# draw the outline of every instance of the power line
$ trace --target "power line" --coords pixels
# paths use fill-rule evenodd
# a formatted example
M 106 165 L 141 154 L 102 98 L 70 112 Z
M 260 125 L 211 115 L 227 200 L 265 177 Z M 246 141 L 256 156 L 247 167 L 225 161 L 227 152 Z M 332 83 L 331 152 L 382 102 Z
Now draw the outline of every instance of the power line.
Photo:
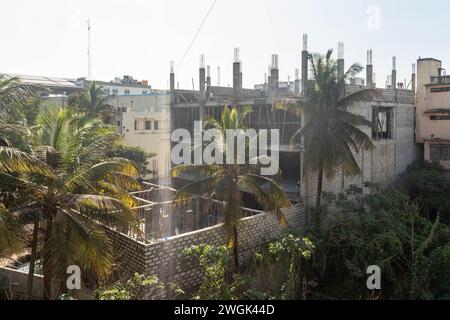
M 176 71 L 178 71 L 187 55 L 199 34 L 202 28 L 210 14 L 214 7 L 217 1 L 218 0 L 214 0 L 210 8 L 202 22 L 195 34 L 187 49 L 184 54 L 177 67 Z

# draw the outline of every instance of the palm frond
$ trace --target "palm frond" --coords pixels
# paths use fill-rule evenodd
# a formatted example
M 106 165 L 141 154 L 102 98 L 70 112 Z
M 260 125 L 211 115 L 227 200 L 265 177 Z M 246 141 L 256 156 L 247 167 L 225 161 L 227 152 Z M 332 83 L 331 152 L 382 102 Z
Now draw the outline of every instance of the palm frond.
M 24 244 L 25 237 L 24 236 L 24 232 L 21 226 L 18 222 L 16 217 L 10 211 L 6 209 L 4 205 L 0 203 L 0 255 L 14 253 L 21 249 Z
M 27 153 L 18 150 L 13 148 L 5 147 L 0 147 L 0 172 L 4 172 L 22 174 L 35 174 L 40 175 L 48 179 L 54 180 L 55 176 L 53 170 L 46 164 L 40 160 L 34 157 Z

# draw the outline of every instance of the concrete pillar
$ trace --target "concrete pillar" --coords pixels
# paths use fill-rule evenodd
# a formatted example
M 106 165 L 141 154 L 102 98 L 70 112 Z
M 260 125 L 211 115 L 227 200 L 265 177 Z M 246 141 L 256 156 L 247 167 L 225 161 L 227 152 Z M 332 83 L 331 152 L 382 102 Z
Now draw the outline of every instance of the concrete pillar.
M 170 64 L 170 91 L 172 94 L 175 90 L 175 80 L 174 65 L 174 61 L 171 61 Z
M 296 69 L 295 72 L 295 86 L 294 93 L 297 97 L 300 93 L 300 73 L 299 69 Z
M 149 235 L 153 232 L 152 227 L 152 210 L 150 207 L 149 209 L 145 209 L 144 214 L 145 219 L 144 226 L 144 230 L 146 239 L 149 239 Z
M 210 92 L 211 82 L 211 72 L 210 67 L 208 64 L 207 69 L 206 82 L 207 90 L 208 94 Z
M 366 75 L 366 85 L 369 87 L 373 87 L 373 67 L 372 54 L 372 50 L 368 50 L 367 54 L 367 58 Z
M 338 72 L 337 76 L 339 80 L 343 79 L 345 74 L 345 68 L 344 49 L 344 44 L 343 42 L 339 42 L 338 45 L 338 57 L 337 64 Z
M 415 92 L 416 92 L 416 64 L 413 64 L 412 67 L 412 71 L 411 86 L 411 90 Z
M 396 57 L 394 56 L 392 60 L 392 73 L 391 78 L 392 88 L 395 89 L 397 88 L 397 79 L 396 62 Z
M 151 228 L 152 232 L 151 232 L 154 236 L 155 238 L 159 238 L 161 236 L 160 219 L 161 214 L 160 205 L 155 205 L 152 207 L 151 220 Z
M 202 100 L 204 100 L 206 96 L 205 97 L 206 89 L 205 91 L 206 81 L 206 76 L 205 63 L 205 59 L 204 55 L 201 55 L 200 58 L 199 78 L 199 87 L 200 93 Z
M 270 76 L 271 81 L 270 88 L 271 96 L 276 96 L 278 92 L 279 84 L 279 69 L 272 69 L 271 72 L 271 78 Z
M 272 60 L 270 73 L 270 77 L 269 88 L 270 96 L 276 96 L 278 92 L 279 84 L 279 78 L 278 59 L 278 55 L 274 54 L 273 56 L 272 54 Z
M 307 46 L 308 39 L 307 34 L 303 34 L 303 41 L 302 62 L 302 74 L 301 85 L 302 83 L 301 89 L 303 97 L 308 95 L 308 62 L 309 56 Z
M 190 232 L 195 230 L 195 218 L 194 214 L 193 209 L 190 209 L 186 211 L 186 223 L 185 230 L 186 232 Z

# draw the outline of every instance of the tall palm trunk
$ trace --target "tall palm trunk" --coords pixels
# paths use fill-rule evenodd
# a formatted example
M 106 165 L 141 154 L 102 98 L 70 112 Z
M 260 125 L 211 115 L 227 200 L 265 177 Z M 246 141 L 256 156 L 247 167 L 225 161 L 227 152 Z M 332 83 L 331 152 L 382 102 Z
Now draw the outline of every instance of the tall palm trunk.
M 36 218 L 34 222 L 33 229 L 33 234 L 31 246 L 31 253 L 29 265 L 29 270 L 27 282 L 27 292 L 26 297 L 28 300 L 32 299 L 33 287 L 34 273 L 37 254 L 37 250 L 39 233 L 39 218 Z
M 235 273 L 239 273 L 240 271 L 239 252 L 238 233 L 238 230 L 236 225 L 235 227 L 234 225 L 233 230 L 234 245 L 233 249 L 234 265 L 234 269 Z
M 321 202 L 323 185 L 323 171 L 322 167 L 319 171 L 318 178 L 317 191 L 316 206 L 319 208 L 321 206 Z
M 50 300 L 52 297 L 52 276 L 51 255 L 51 251 L 49 247 L 49 243 L 52 231 L 53 221 L 53 215 L 49 215 L 47 218 L 46 228 L 44 241 L 43 258 L 43 277 L 44 275 L 43 284 L 43 300 Z

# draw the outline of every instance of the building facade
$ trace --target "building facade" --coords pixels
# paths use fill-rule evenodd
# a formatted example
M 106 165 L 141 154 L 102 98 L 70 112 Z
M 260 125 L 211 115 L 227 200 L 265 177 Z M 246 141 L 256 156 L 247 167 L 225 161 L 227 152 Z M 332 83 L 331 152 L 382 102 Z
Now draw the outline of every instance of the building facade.
M 423 151 L 423 156 L 426 161 L 439 164 L 450 171 L 450 76 L 446 76 L 440 60 L 430 58 L 428 59 L 419 59 L 417 65 L 418 69 L 417 78 L 417 129 L 416 134 L 417 138 L 417 142 L 421 147 Z
M 150 159 L 149 168 L 154 173 L 148 178 L 161 178 L 170 176 L 170 137 L 171 133 L 170 114 L 170 104 L 171 98 L 170 94 L 154 94 L 141 95 L 109 96 L 108 103 L 116 108 L 117 112 L 116 120 L 117 132 L 123 136 L 123 142 L 127 145 L 141 147 L 150 153 L 156 153 L 155 157 Z

